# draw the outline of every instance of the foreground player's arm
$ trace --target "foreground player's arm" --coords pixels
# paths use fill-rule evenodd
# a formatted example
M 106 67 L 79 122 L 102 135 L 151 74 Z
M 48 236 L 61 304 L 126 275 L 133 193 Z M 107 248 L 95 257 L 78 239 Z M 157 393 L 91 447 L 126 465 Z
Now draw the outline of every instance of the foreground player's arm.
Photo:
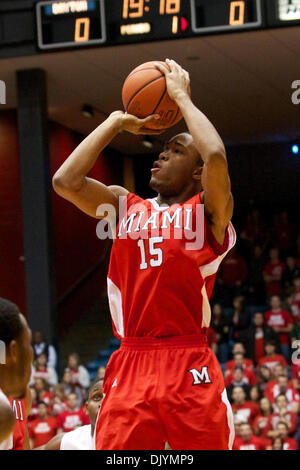
M 60 433 L 55 436 L 46 444 L 40 447 L 33 449 L 36 450 L 48 450 L 46 451 L 53 450 L 60 450 L 61 442 L 62 439 L 64 435 L 64 433 Z
M 189 74 L 178 65 L 175 61 L 166 59 L 170 70 L 159 64 L 156 65 L 166 76 L 168 92 L 170 96 L 179 106 L 195 145 L 202 158 L 204 164 L 202 176 L 202 184 L 205 196 L 205 210 L 212 225 L 213 230 L 217 240 L 223 242 L 225 230 L 232 216 L 233 210 L 233 198 L 231 192 L 231 187 L 227 163 L 225 147 L 220 136 L 212 124 L 208 119 L 193 103 L 189 95 L 190 83 Z
M 112 114 L 88 136 L 84 139 L 76 149 L 72 153 L 54 175 L 53 180 L 53 188 L 59 195 L 71 202 L 84 212 L 89 215 L 96 218 L 101 218 L 96 215 L 97 209 L 100 204 L 112 204 L 118 216 L 118 206 L 119 196 L 125 196 L 128 192 L 125 188 L 114 186 L 108 186 L 87 176 L 90 171 L 94 166 L 102 150 L 122 131 L 126 131 L 136 134 L 156 134 L 162 131 L 149 130 L 144 127 L 148 122 L 152 122 L 158 117 L 150 116 L 144 119 L 139 119 L 134 116 L 124 113 L 121 111 L 117 111 Z
M 14 429 L 15 423 L 15 416 L 9 404 L 8 404 L 3 400 L 2 400 L 0 396 L 0 444 L 4 441 L 9 438 Z

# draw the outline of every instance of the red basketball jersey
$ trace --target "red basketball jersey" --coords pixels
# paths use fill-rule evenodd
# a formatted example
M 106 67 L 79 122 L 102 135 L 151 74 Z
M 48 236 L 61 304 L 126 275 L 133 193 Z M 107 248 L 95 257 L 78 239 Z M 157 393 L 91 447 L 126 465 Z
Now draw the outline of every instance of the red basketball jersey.
M 17 399 L 9 398 L 10 403 L 15 415 L 16 420 L 13 435 L 13 445 L 12 450 L 24 450 L 25 439 L 26 429 L 26 398 L 21 399 Z
M 119 222 L 116 228 L 116 237 L 113 244 L 108 275 L 108 293 L 114 331 L 116 337 L 160 337 L 199 334 L 203 327 L 209 327 L 211 315 L 209 302 L 218 268 L 222 260 L 235 243 L 236 235 L 231 222 L 227 227 L 224 242 L 222 246 L 215 240 L 204 212 L 200 193 L 183 203 L 163 207 L 158 205 L 156 198 L 145 200 L 130 192 L 123 202 Z

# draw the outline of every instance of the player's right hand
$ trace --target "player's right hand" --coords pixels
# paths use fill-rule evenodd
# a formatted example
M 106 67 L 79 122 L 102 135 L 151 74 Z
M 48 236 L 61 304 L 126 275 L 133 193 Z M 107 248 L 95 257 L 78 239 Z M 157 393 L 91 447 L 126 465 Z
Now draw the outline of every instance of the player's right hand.
M 111 117 L 120 118 L 120 130 L 129 132 L 136 135 L 159 135 L 165 131 L 161 129 L 157 130 L 153 129 L 149 129 L 145 127 L 147 123 L 153 123 L 160 119 L 160 115 L 152 115 L 147 117 L 143 119 L 140 119 L 133 115 L 120 111 L 116 111 L 111 114 Z

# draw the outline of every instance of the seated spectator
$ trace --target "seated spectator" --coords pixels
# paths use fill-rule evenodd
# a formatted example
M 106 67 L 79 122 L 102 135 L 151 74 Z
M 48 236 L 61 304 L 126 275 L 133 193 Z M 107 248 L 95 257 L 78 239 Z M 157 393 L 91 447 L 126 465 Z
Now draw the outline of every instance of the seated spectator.
M 289 363 L 290 357 L 289 338 L 289 334 L 293 327 L 293 321 L 291 316 L 289 312 L 281 308 L 281 301 L 279 295 L 273 295 L 270 300 L 271 309 L 265 313 L 265 325 L 273 329 L 278 335 L 280 345 L 280 349 L 282 354 Z
M 298 420 L 297 414 L 287 410 L 288 404 L 287 399 L 284 394 L 280 394 L 276 397 L 275 402 L 277 411 L 275 412 L 269 417 L 270 429 L 268 433 L 268 437 L 273 437 L 277 435 L 276 427 L 279 422 L 285 422 L 288 427 L 288 434 L 293 437 L 297 430 Z
M 52 408 L 53 396 L 51 392 L 49 390 L 49 386 L 45 379 L 41 378 L 37 378 L 35 381 L 34 386 L 37 393 L 37 397 L 38 401 L 42 401 L 46 403 L 48 407 L 48 412 L 51 413 Z
M 266 295 L 265 288 L 265 284 L 263 276 L 263 268 L 265 264 L 265 259 L 262 248 L 258 245 L 256 245 L 253 250 L 249 262 L 249 269 L 248 276 L 245 282 L 247 286 L 248 290 L 247 301 L 248 299 L 249 304 L 256 305 L 260 305 L 264 304 Z
M 69 393 L 67 400 L 68 408 L 64 411 L 58 415 L 57 420 L 58 432 L 69 432 L 81 426 L 85 425 L 90 424 L 89 418 L 83 410 L 79 406 L 79 401 L 75 393 Z
M 77 396 L 80 403 L 80 404 L 83 402 L 84 398 L 84 392 L 82 388 L 75 385 L 72 381 L 72 375 L 70 370 L 66 369 L 64 372 L 61 382 L 64 391 L 64 395 L 67 396 L 71 393 L 75 393 Z
M 293 322 L 293 328 L 296 324 L 296 326 L 300 324 L 300 309 L 297 302 L 296 301 L 295 293 L 291 293 L 290 295 L 286 297 L 285 301 L 283 303 L 283 308 L 289 312 L 292 318 Z
M 219 360 L 222 364 L 228 361 L 229 352 L 229 348 L 228 344 L 229 340 L 229 330 L 228 321 L 224 314 L 221 304 L 216 303 L 213 307 L 212 312 L 212 319 L 211 326 L 216 334 L 216 338 L 218 350 L 217 351 L 217 356 Z
M 272 414 L 273 412 L 273 408 L 271 402 L 265 397 L 264 397 L 260 399 L 259 406 L 259 413 L 256 417 L 253 423 L 253 427 L 254 433 L 256 436 L 261 437 L 265 439 L 267 439 L 267 434 L 271 427 L 269 420 L 269 418 Z
M 279 436 L 272 439 L 272 444 L 271 448 L 266 449 L 268 450 L 284 450 L 284 440 L 280 437 Z
M 263 275 L 266 287 L 266 292 L 268 296 L 281 295 L 283 291 L 282 284 L 281 284 L 283 273 L 286 267 L 284 263 L 280 261 L 279 256 L 279 252 L 277 248 L 272 248 L 269 253 L 270 261 L 266 264 L 264 268 Z
M 289 215 L 287 211 L 283 211 L 277 219 L 277 223 L 274 224 L 273 231 L 273 236 L 274 242 L 280 251 L 286 253 L 291 250 L 292 246 L 295 241 L 295 228 L 294 224 L 289 221 Z
M 225 385 L 226 387 L 247 385 L 249 390 L 250 385 L 251 386 L 256 385 L 257 381 L 257 378 L 255 374 L 252 369 L 243 368 L 241 365 L 235 367 L 234 371 L 229 373 L 226 378 L 225 381 Z
M 52 412 L 53 416 L 56 416 L 67 409 L 67 397 L 65 394 L 65 390 L 63 384 L 59 384 L 52 387 L 53 399 L 53 405 Z
M 294 352 L 292 358 L 291 374 L 292 382 L 294 386 L 294 387 L 298 392 L 300 389 L 300 343 L 298 343 L 298 347 Z
M 276 427 L 276 437 L 280 437 L 283 441 L 283 450 L 298 450 L 298 445 L 296 440 L 290 437 L 288 437 L 288 427 L 286 423 L 284 422 L 279 421 L 279 422 Z M 271 444 L 267 449 L 270 450 L 271 448 Z
M 45 402 L 40 401 L 38 404 L 38 414 L 36 418 L 32 421 L 30 423 L 28 427 L 28 432 L 32 449 L 39 447 L 45 444 L 56 435 L 57 429 L 57 423 L 56 418 L 48 415 L 47 406 Z
M 241 239 L 247 241 L 247 249 L 256 244 L 261 246 L 265 243 L 269 233 L 265 222 L 261 216 L 259 210 L 255 209 L 248 215 L 245 227 L 241 232 Z
M 249 398 L 250 396 L 250 401 L 251 401 L 258 404 L 259 407 L 260 398 L 261 400 L 262 396 L 262 393 L 258 385 L 252 385 L 250 389 Z M 258 380 L 255 374 L 254 373 L 257 384 Z
M 300 268 L 296 266 L 296 261 L 294 257 L 289 255 L 286 259 L 286 268 L 282 276 L 282 283 L 285 290 L 289 293 L 290 290 L 293 286 L 293 281 L 298 275 L 300 278 Z
M 259 414 L 259 408 L 257 404 L 246 400 L 246 396 L 245 392 L 242 387 L 235 387 L 232 392 L 232 408 L 234 416 L 234 421 L 242 423 L 249 423 L 251 426 L 254 421 L 255 417 Z
M 46 354 L 43 353 L 38 356 L 37 357 L 35 366 L 32 366 L 32 371 L 31 382 L 29 383 L 33 384 L 37 377 L 38 378 L 43 378 L 49 385 L 53 385 L 57 384 L 57 375 L 55 369 L 52 368 L 47 366 L 47 358 Z
M 287 409 L 293 412 L 298 413 L 299 409 L 299 402 L 300 400 L 298 392 L 294 389 L 293 383 L 288 381 L 288 377 L 283 374 L 278 376 L 277 380 L 269 383 L 266 388 L 264 393 L 266 397 L 270 400 L 274 407 L 275 412 L 278 411 L 276 404 L 276 397 L 280 394 L 286 395 L 288 406 L 287 404 Z
M 263 393 L 268 383 L 273 379 L 273 375 L 270 369 L 267 367 L 263 365 L 256 371 L 256 373 L 258 380 L 258 384 L 259 388 Z
M 239 435 L 240 436 L 235 438 L 233 446 L 233 450 L 264 450 L 265 448 L 260 438 L 257 437 L 252 434 L 252 430 L 250 425 L 246 423 L 244 423 L 240 425 Z
M 43 333 L 39 331 L 35 331 L 33 334 L 33 342 L 34 358 L 35 360 L 38 356 L 42 354 L 46 354 L 47 360 L 47 366 L 56 369 L 57 363 L 57 354 L 55 349 L 53 345 L 51 345 L 46 342 L 45 342 Z
M 77 353 L 73 353 L 69 355 L 68 362 L 68 366 L 66 370 L 68 370 L 71 374 L 72 379 L 72 383 L 76 386 L 78 386 L 84 389 L 88 388 L 90 384 L 90 380 L 89 375 L 87 370 L 84 366 L 79 364 L 79 356 Z
M 246 262 L 243 257 L 238 254 L 236 247 L 234 247 L 225 258 L 222 263 L 219 270 L 218 277 L 218 282 L 220 289 L 222 293 L 223 301 L 224 305 L 229 306 L 231 304 L 233 297 L 240 295 L 242 290 L 242 284 L 245 279 L 247 275 L 247 266 Z
M 274 368 L 277 364 L 281 364 L 284 368 L 288 367 L 285 359 L 281 354 L 277 354 L 275 353 L 276 349 L 276 342 L 273 340 L 267 340 L 264 347 L 265 351 L 265 355 L 258 360 L 258 367 L 261 367 L 263 365 L 270 368 L 270 369 L 273 373 Z
M 27 420 L 28 418 L 28 422 L 31 421 L 37 417 L 37 409 L 38 403 L 37 392 L 34 386 L 32 385 L 30 386 L 31 396 L 31 408 Z
M 273 340 L 278 344 L 278 338 L 276 333 L 273 329 L 268 326 L 264 325 L 264 315 L 260 312 L 255 312 L 253 319 L 253 324 L 246 330 L 239 335 L 239 340 L 242 341 L 245 347 L 247 357 L 251 358 L 257 364 L 264 355 L 264 342 L 267 340 Z
M 245 351 L 244 347 L 241 343 L 237 343 L 234 345 L 233 352 L 233 360 L 227 362 L 225 366 L 225 379 L 229 373 L 233 373 L 233 372 L 236 367 L 240 366 L 244 369 L 247 369 L 252 370 L 253 368 L 253 363 L 251 359 L 248 359 L 244 357 L 244 351 Z
M 97 375 L 98 378 L 103 380 L 104 379 L 105 371 L 106 370 L 105 366 L 101 366 L 98 368 Z
M 249 328 L 251 321 L 250 313 L 245 310 L 245 300 L 243 296 L 239 296 L 234 298 L 233 303 L 233 307 L 234 309 L 232 317 L 229 320 L 229 325 L 232 329 L 232 336 L 234 341 L 239 341 L 239 335 L 244 331 Z

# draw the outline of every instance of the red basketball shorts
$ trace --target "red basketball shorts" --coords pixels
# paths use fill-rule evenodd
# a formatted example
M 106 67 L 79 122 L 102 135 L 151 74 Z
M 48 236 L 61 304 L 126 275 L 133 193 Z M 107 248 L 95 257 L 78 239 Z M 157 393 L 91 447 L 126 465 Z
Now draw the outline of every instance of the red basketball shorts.
M 104 397 L 96 426 L 95 442 L 97 450 L 163 450 L 167 441 L 173 450 L 204 450 L 213 449 L 224 450 L 231 449 L 234 437 L 233 415 L 227 396 L 221 369 L 214 354 L 207 344 L 206 335 L 192 335 L 159 339 L 149 338 L 126 338 L 122 340 L 121 348 L 112 355 L 106 370 L 104 381 Z

